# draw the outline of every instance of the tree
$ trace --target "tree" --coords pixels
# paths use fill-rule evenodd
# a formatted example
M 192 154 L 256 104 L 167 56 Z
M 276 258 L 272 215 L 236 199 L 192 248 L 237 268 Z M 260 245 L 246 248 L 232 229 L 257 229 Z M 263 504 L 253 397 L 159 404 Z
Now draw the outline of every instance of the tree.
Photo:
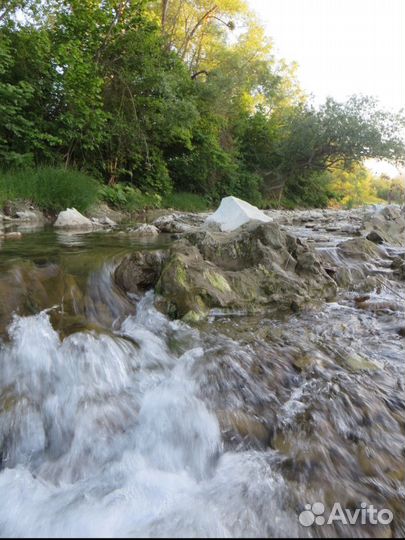
M 377 101 L 371 98 L 354 96 L 345 103 L 338 103 L 330 97 L 318 110 L 310 104 L 288 109 L 284 121 L 284 128 L 278 132 L 269 159 L 269 174 L 267 178 L 267 192 L 277 191 L 274 186 L 279 186 L 281 178 L 282 191 L 286 189 L 288 194 L 300 194 L 304 185 L 314 174 L 337 167 L 347 169 L 356 163 L 361 163 L 367 158 L 385 159 L 399 163 L 405 160 L 405 143 L 401 135 L 405 122 L 403 114 L 396 114 L 379 109 Z
M 32 107 L 35 92 L 33 86 L 25 79 L 14 81 L 13 72 L 15 65 L 12 53 L 11 40 L 7 30 L 3 28 L 0 32 L 0 146 L 0 163 L 7 166 L 22 165 L 33 162 L 34 156 L 33 152 L 35 145 L 41 138 L 41 134 L 34 121 L 29 118 L 29 111 Z

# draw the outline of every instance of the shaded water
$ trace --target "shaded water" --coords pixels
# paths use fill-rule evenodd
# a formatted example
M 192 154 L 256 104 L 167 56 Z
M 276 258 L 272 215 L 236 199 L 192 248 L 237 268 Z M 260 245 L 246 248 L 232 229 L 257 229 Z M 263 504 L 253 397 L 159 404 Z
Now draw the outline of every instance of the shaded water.
M 202 537 L 321 536 L 363 537 L 398 536 L 405 534 L 405 369 L 402 338 L 397 330 L 405 324 L 398 295 L 404 295 L 404 287 L 388 279 L 384 260 L 371 265 L 369 271 L 385 280 L 369 299 L 390 304 L 377 310 L 358 309 L 354 293 L 342 293 L 337 301 L 318 310 L 283 318 L 215 317 L 198 329 L 168 319 L 155 309 L 151 291 L 140 300 L 123 296 L 112 283 L 112 270 L 124 254 L 143 247 L 128 237 L 112 234 L 57 236 L 52 231 L 25 236 L 22 243 L 5 243 L 0 253 L 0 291 L 2 300 L 11 284 L 14 288 L 3 310 L 9 316 L 14 301 L 20 312 L 10 321 L 3 317 L 4 328 L 0 351 L 0 536 Z M 352 511 L 363 503 L 394 512 L 393 524 L 344 526 L 340 523 L 303 528 L 297 518 L 307 505 L 321 501 L 329 512 L 336 501 Z M 320 246 L 332 261 L 339 257 L 333 236 Z

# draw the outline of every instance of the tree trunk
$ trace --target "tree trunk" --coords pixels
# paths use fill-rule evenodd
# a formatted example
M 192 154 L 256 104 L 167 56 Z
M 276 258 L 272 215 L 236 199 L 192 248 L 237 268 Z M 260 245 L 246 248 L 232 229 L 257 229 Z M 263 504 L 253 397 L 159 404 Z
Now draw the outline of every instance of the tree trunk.
M 162 31 L 165 32 L 166 23 L 167 19 L 169 4 L 169 0 L 162 0 L 162 6 L 161 19 Z
M 196 23 L 189 33 L 186 35 L 184 43 L 182 47 L 182 52 L 181 56 L 183 60 L 185 60 L 190 42 L 191 42 L 195 34 L 200 27 L 208 18 L 212 16 L 214 12 L 219 8 L 215 5 L 207 11 Z

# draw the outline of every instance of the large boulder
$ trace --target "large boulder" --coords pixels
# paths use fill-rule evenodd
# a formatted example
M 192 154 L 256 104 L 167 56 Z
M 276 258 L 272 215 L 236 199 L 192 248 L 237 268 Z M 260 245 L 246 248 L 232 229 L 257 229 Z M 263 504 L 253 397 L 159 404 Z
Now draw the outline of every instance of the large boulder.
M 152 256 L 145 253 L 137 254 L 122 263 L 116 273 L 116 282 L 127 291 L 134 292 L 155 287 L 158 294 L 158 306 L 171 316 L 189 321 L 197 321 L 204 317 L 213 309 L 235 310 L 253 313 L 275 309 L 283 311 L 294 311 L 315 302 L 333 299 L 336 293 L 336 284 L 322 268 L 314 251 L 295 238 L 285 233 L 275 223 L 259 224 L 255 221 L 229 234 L 211 230 L 191 233 L 173 244 L 165 258 L 157 260 L 147 259 Z
M 56 228 L 71 229 L 91 229 L 95 227 L 92 221 L 84 216 L 74 208 L 73 208 L 60 212 L 54 225 Z
M 216 212 L 207 218 L 205 223 L 210 226 L 216 226 L 223 232 L 227 232 L 235 230 L 251 221 L 258 221 L 264 223 L 272 222 L 272 219 L 259 209 L 244 201 L 235 197 L 231 196 L 223 199 L 222 200 L 220 205 Z

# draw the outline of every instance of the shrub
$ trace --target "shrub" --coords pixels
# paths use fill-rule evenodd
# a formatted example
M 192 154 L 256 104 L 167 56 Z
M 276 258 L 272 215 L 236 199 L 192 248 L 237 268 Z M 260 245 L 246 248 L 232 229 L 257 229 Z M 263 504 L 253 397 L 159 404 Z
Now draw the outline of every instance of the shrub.
M 86 210 L 95 203 L 98 197 L 99 183 L 91 177 L 77 170 L 49 167 L 34 169 L 23 169 L 0 173 L 0 205 L 7 201 L 20 200 L 29 201 L 44 211 L 58 212 L 67 208 L 73 207 L 82 212 Z
M 99 191 L 101 198 L 110 205 L 119 209 L 131 212 L 138 211 L 149 208 L 161 208 L 162 199 L 160 195 L 144 193 L 138 189 L 126 184 L 119 183 L 112 186 L 102 186 Z
M 176 210 L 182 211 L 197 212 L 204 212 L 209 209 L 209 205 L 207 200 L 203 197 L 199 195 L 191 193 L 183 192 L 175 193 L 164 197 L 162 204 L 163 208 L 172 208 Z

